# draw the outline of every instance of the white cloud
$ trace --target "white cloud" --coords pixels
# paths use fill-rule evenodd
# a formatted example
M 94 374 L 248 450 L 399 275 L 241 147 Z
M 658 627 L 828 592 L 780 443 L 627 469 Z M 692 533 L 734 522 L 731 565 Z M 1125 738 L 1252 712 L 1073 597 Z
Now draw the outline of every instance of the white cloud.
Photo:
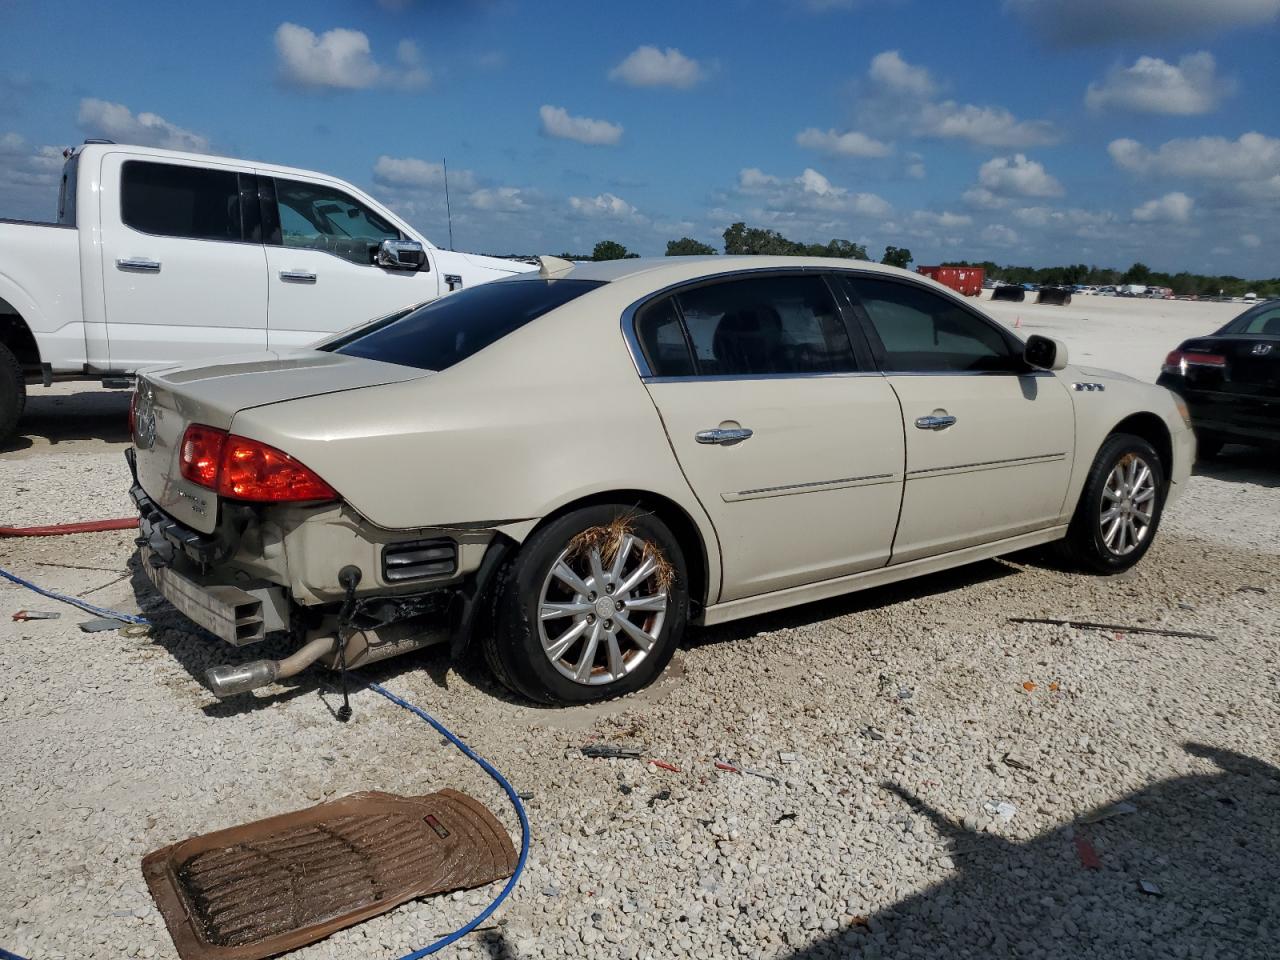
M 926 169 L 923 156 L 921 154 L 912 152 L 906 155 L 906 165 L 903 172 L 910 179 L 914 179 L 921 180 L 926 178 Z
M 1188 221 L 1194 205 L 1193 199 L 1181 192 L 1171 192 L 1157 199 L 1151 200 L 1134 209 L 1132 213 L 1134 220 L 1142 222 L 1171 222 L 1184 223 Z
M 34 219 L 51 219 L 56 211 L 57 189 L 64 160 L 61 149 L 53 146 L 35 147 L 19 134 L 10 132 L 0 136 L 0 204 L 6 216 Z
M 1029 160 L 1024 154 L 1017 154 L 1011 157 L 996 157 L 982 164 L 979 170 L 979 184 L 991 194 L 1040 197 L 1060 196 L 1064 191 L 1059 181 L 1047 172 L 1040 162 Z
M 636 208 L 621 198 L 611 193 L 603 193 L 594 197 L 569 196 L 569 206 L 575 213 L 587 217 L 622 220 L 634 218 L 638 213 Z
M 699 61 L 686 56 L 678 49 L 669 47 L 664 51 L 654 46 L 644 45 L 637 48 L 609 72 L 608 78 L 635 87 L 670 87 L 680 89 L 690 89 L 703 79 L 704 71 Z
M 926 68 L 908 64 L 895 49 L 873 56 L 868 73 L 870 89 L 859 105 L 859 114 L 868 126 L 896 128 L 916 137 L 962 140 L 986 147 L 1023 148 L 1056 142 L 1059 138 L 1054 125 L 1042 120 L 1021 120 L 1005 107 L 961 103 L 953 99 L 936 100 L 939 86 Z
M 482 188 L 473 192 L 467 198 L 471 206 L 477 210 L 488 212 L 505 213 L 521 212 L 529 209 L 532 205 L 532 199 L 528 191 L 513 187 Z
M 1211 112 L 1234 88 L 1232 82 L 1217 77 L 1214 57 L 1207 51 L 1185 56 L 1175 65 L 1158 58 L 1142 56 L 1129 68 L 1113 67 L 1104 82 L 1090 84 L 1085 97 L 1086 105 L 1095 110 L 1114 108 L 1136 112 L 1179 115 L 1195 115 Z
M 916 223 L 933 226 L 943 229 L 954 229 L 972 225 L 973 217 L 962 214 L 957 214 L 947 211 L 938 212 L 919 210 L 912 213 L 912 218 Z
M 986 242 L 996 246 L 1012 246 L 1018 244 L 1020 239 L 1016 231 L 1004 224 L 992 224 L 983 229 L 980 237 Z
M 796 142 L 799 146 L 832 155 L 848 157 L 885 157 L 892 153 L 892 147 L 861 132 L 851 131 L 841 133 L 833 129 L 823 131 L 817 128 L 807 128 L 796 135 Z
M 1280 0 L 1157 0 L 1005 0 L 1005 7 L 1023 19 L 1047 42 L 1057 44 L 1083 44 L 1122 41 L 1159 36 L 1198 36 L 1207 31 L 1262 24 L 1274 21 L 1280 13 Z
M 175 125 L 157 114 L 145 112 L 135 115 L 124 105 L 93 98 L 81 99 L 78 115 L 78 125 L 88 134 L 121 142 L 194 152 L 206 152 L 210 146 L 206 137 Z
M 870 63 L 869 74 L 874 82 L 883 88 L 899 93 L 921 98 L 931 97 L 937 88 L 927 68 L 910 65 L 901 56 L 899 50 L 888 50 L 876 55 Z
M 787 180 L 763 172 L 755 167 L 740 170 L 738 187 L 741 192 L 762 199 L 767 209 L 775 211 L 803 211 L 861 216 L 871 218 L 883 218 L 891 212 L 892 206 L 877 194 L 850 191 L 846 188 L 833 184 L 826 176 L 811 168 L 807 168 L 797 177 Z
M 1220 181 L 1261 181 L 1280 175 L 1280 138 L 1272 138 L 1256 132 L 1242 134 L 1235 142 L 1222 137 L 1206 137 L 1170 140 L 1153 151 L 1132 139 L 1118 139 L 1109 144 L 1108 151 L 1114 162 L 1122 168 L 1137 174 L 1152 174 Z
M 992 191 L 984 187 L 972 187 L 961 195 L 963 202 L 969 206 L 981 209 L 999 209 L 1009 205 L 1010 201 L 1006 198 L 997 195 Z
M 1240 236 L 1241 243 L 1247 248 L 1256 249 L 1261 247 L 1263 243 L 1262 239 L 1257 234 L 1247 233 Z
M 375 163 L 373 173 L 375 182 L 387 187 L 412 189 L 443 188 L 445 180 L 443 164 L 410 157 L 398 158 L 381 154 Z M 449 172 L 450 188 L 469 191 L 476 186 L 474 173 L 465 169 L 456 169 Z
M 383 67 L 373 56 L 368 36 L 360 31 L 337 27 L 318 35 L 305 27 L 285 21 L 274 32 L 280 75 L 288 82 L 303 88 L 353 90 L 385 85 L 416 89 L 426 86 L 430 80 L 430 74 L 423 65 L 416 45 L 411 40 L 402 40 L 396 49 L 400 68 Z
M 780 184 L 779 178 L 765 173 L 757 168 L 744 168 L 739 175 L 739 188 L 749 190 L 766 186 Z
M 603 120 L 570 115 L 565 108 L 548 105 L 542 105 L 539 111 L 543 134 L 552 137 L 571 140 L 590 145 L 613 145 L 618 143 L 623 133 L 622 125 Z

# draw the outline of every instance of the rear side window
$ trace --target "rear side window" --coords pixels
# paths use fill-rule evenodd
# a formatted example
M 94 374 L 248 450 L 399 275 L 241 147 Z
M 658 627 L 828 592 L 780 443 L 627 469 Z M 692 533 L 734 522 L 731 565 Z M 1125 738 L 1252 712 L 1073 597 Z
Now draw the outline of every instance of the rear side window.
M 601 285 L 598 281 L 537 279 L 492 282 L 447 295 L 404 316 L 370 324 L 324 345 L 322 350 L 437 372 L 451 367 L 534 320 Z
M 1232 334 L 1247 334 L 1280 335 L 1280 303 L 1273 303 L 1259 306 L 1247 311 L 1227 325 L 1222 332 Z
M 695 288 L 676 295 L 700 376 L 723 376 L 840 373 L 858 369 L 849 336 L 824 280 L 817 275 L 785 276 L 751 277 Z
M 57 223 L 73 227 L 76 226 L 77 190 L 79 154 L 73 154 L 64 164 L 61 177 L 58 206 Z
M 865 311 L 873 329 L 883 346 L 885 370 L 897 372 L 1018 372 L 1021 368 L 1020 359 L 1011 342 L 992 324 L 984 321 L 949 299 L 914 284 L 860 277 L 845 280 Z
M 123 166 L 121 184 L 121 215 L 124 223 L 136 230 L 153 235 L 207 240 L 238 241 L 242 238 L 239 183 L 237 172 L 140 161 L 127 161 Z
M 688 341 L 673 299 L 668 297 L 644 307 L 637 316 L 635 322 L 636 334 L 652 374 L 661 377 L 693 376 L 696 372 Z

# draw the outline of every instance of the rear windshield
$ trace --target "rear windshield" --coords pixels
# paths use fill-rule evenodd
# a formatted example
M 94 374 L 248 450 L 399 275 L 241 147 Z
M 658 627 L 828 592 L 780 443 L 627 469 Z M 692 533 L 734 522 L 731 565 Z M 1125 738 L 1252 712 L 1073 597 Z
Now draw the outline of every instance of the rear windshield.
M 1247 334 L 1280 335 L 1280 300 L 1262 303 L 1244 313 L 1231 322 L 1219 332 L 1226 334 Z
M 394 317 L 360 328 L 319 348 L 327 351 L 438 372 L 451 367 L 534 320 L 601 285 L 599 281 L 562 279 L 558 280 L 524 280 L 492 282 L 450 294 L 398 318 Z

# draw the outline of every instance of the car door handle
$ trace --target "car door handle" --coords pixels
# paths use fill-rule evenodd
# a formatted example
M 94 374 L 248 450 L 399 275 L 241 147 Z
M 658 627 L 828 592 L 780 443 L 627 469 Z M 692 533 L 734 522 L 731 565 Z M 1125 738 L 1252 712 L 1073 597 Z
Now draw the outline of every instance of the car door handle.
M 298 283 L 306 283 L 311 284 L 316 283 L 317 277 L 316 273 L 301 271 L 281 271 L 279 275 L 281 280 L 285 282 Z
M 160 273 L 162 263 L 144 258 L 118 258 L 116 262 L 117 268 L 122 271 L 141 273 Z
M 753 434 L 753 430 L 746 428 L 715 428 L 700 431 L 695 434 L 696 441 L 701 444 L 716 444 L 725 445 L 737 443 L 749 439 Z
M 927 430 L 941 430 L 951 426 L 957 422 L 957 418 L 951 415 L 935 414 L 920 417 L 915 420 L 915 425 L 918 429 Z

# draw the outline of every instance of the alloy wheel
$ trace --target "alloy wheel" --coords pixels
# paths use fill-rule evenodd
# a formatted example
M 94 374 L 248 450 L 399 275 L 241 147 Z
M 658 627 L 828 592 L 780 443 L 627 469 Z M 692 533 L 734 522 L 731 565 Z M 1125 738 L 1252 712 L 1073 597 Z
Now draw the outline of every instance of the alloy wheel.
M 1114 556 L 1129 555 L 1143 543 L 1150 531 L 1154 515 L 1157 494 L 1155 475 L 1151 468 L 1140 456 L 1130 453 L 1121 458 L 1112 469 L 1103 488 L 1099 522 L 1099 529 L 1103 543 Z

